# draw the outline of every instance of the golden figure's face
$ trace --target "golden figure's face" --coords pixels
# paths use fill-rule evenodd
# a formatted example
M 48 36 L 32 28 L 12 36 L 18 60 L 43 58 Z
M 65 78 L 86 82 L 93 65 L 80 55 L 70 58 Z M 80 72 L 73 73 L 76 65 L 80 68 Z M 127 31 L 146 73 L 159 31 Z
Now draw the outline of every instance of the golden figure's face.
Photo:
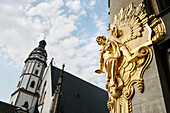
M 105 44 L 105 40 L 101 38 L 97 38 L 96 40 L 99 45 L 104 45 Z

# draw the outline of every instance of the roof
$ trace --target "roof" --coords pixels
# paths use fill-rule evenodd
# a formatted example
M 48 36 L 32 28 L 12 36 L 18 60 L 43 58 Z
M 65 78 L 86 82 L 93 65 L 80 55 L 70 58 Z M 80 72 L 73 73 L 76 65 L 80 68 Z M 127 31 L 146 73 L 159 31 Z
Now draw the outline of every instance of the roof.
M 60 69 L 53 66 L 51 66 L 51 73 L 52 73 L 51 77 L 52 81 L 51 79 L 52 83 L 52 94 L 54 94 L 56 87 L 56 86 L 58 82 L 58 81 L 61 71 Z
M 81 110 L 81 113 L 106 113 L 110 112 L 107 109 L 107 97 L 108 99 L 107 93 L 106 91 L 87 82 L 69 73 L 64 71 L 63 76 L 63 80 L 62 87 L 61 92 L 62 90 L 62 94 L 60 97 L 60 104 L 58 108 L 56 108 L 60 110 L 60 112 L 69 113 L 80 113 Z M 51 92 L 54 92 L 56 87 L 61 70 L 53 66 L 52 66 L 51 70 L 52 74 L 52 87 L 53 91 Z
M 7 103 L 0 101 L 0 113 L 17 113 L 14 111 L 18 108 L 17 107 Z

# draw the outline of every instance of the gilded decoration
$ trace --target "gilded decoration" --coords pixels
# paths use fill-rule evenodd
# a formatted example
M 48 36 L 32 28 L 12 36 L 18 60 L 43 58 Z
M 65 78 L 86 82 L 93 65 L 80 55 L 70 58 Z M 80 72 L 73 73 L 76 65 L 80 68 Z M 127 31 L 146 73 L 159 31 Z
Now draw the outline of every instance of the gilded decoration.
M 103 47 L 99 52 L 100 58 L 100 62 L 99 69 L 94 72 L 99 73 L 104 73 L 103 68 L 105 67 L 106 71 L 106 89 L 108 89 L 108 94 L 109 98 L 107 104 L 109 110 L 113 113 L 132 113 L 132 109 L 131 100 L 133 96 L 134 92 L 134 88 L 133 83 L 137 83 L 138 90 L 142 93 L 144 88 L 143 74 L 145 70 L 150 63 L 152 59 L 152 49 L 149 47 L 154 43 L 156 43 L 164 39 L 166 33 L 164 24 L 161 18 L 155 18 L 155 15 L 148 16 L 145 10 L 143 2 L 138 7 L 134 7 L 132 3 L 125 9 L 121 8 L 120 13 L 114 17 L 114 22 L 110 26 L 110 34 L 108 39 L 104 36 L 98 36 L 96 39 L 97 43 Z

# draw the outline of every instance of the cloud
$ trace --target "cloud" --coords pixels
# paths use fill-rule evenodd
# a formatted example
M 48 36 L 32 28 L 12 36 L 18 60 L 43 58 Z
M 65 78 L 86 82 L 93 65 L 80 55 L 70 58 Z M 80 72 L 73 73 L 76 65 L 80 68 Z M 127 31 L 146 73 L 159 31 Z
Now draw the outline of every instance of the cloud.
M 8 2 L 6 1 L 1 2 L 0 7 L 1 7 L 0 14 L 0 41 L 1 39 L 0 48 L 0 58 L 6 59 L 6 65 L 11 65 L 15 68 L 16 67 L 20 67 L 20 72 L 13 72 L 19 74 L 22 69 L 24 60 L 28 57 L 29 53 L 37 46 L 39 41 L 46 37 L 47 44 L 46 48 L 48 55 L 48 64 L 53 56 L 54 60 L 55 58 L 56 66 L 60 68 L 64 62 L 66 66 L 65 70 L 85 80 L 104 88 L 105 76 L 103 75 L 97 75 L 94 71 L 98 69 L 99 57 L 98 50 L 101 48 L 97 44 L 95 40 L 98 35 L 105 35 L 108 33 L 106 31 L 107 27 L 106 23 L 106 19 L 102 16 L 95 12 L 91 13 L 94 9 L 94 6 L 98 4 L 93 0 L 88 2 L 89 6 L 88 8 L 84 1 L 76 0 L 67 1 L 57 0 L 44 1 L 38 2 L 33 0 L 28 2 L 26 0 L 22 2 L 21 0 L 16 2 L 8 0 Z M 0 64 L 4 61 L 0 60 Z M 88 28 L 95 28 L 89 30 Z M 17 78 L 16 82 L 17 84 L 18 80 Z
M 96 26 L 96 27 L 98 30 L 96 34 L 97 35 L 101 35 L 108 34 L 107 30 L 108 26 L 107 28 L 106 18 L 108 17 L 102 18 L 104 17 L 100 17 L 95 13 L 94 12 L 91 16 L 93 19 L 93 21 Z
M 61 42 L 60 45 L 60 46 L 66 48 L 64 49 L 74 48 L 78 47 L 83 41 L 78 39 L 77 37 L 73 37 L 66 39 Z
M 66 6 L 70 8 L 70 11 L 77 12 L 79 11 L 81 7 L 80 0 L 77 0 L 73 1 L 68 1 L 66 2 Z
M 89 10 L 90 9 L 93 9 L 95 4 L 96 4 L 96 1 L 95 0 L 91 0 L 88 5 Z
M 17 56 L 18 52 L 16 48 L 20 48 L 18 46 L 28 49 L 20 49 L 20 53 L 19 54 L 23 55 L 22 60 L 23 60 L 25 56 L 27 56 L 30 50 L 29 48 L 33 48 L 33 47 L 37 46 L 37 42 L 41 39 L 41 37 L 47 36 L 48 45 L 50 49 L 48 50 L 51 55 L 57 56 L 57 54 L 56 54 L 52 51 L 54 48 L 59 51 L 64 50 L 59 54 L 62 54 L 58 56 L 64 56 L 63 62 L 65 60 L 69 62 L 74 64 L 72 61 L 82 64 L 78 66 L 82 67 L 86 65 L 85 63 L 88 62 L 93 63 L 88 60 L 92 60 L 86 55 L 90 52 L 94 52 L 95 50 L 95 42 L 94 40 L 92 41 L 88 39 L 88 44 L 85 39 L 78 37 L 73 36 L 73 32 L 77 31 L 78 29 L 76 25 L 76 21 L 77 22 L 79 17 L 87 13 L 84 9 L 80 11 L 83 12 L 78 15 L 73 13 L 68 15 L 64 14 L 64 10 L 60 9 L 64 4 L 64 2 L 60 0 L 57 1 L 43 2 L 42 2 L 34 6 L 30 4 L 22 5 L 19 4 L 15 5 L 10 4 L 4 5 L 4 12 L 8 12 L 9 13 L 4 13 L 4 20 L 8 18 L 10 19 L 5 22 L 6 25 L 2 26 L 1 29 L 2 29 L 1 34 L 7 39 L 3 39 L 5 45 L 2 45 L 2 51 L 10 58 L 14 60 L 18 59 L 18 61 L 21 60 L 21 59 L 17 58 Z M 65 5 L 69 7 L 75 12 L 80 10 L 80 1 L 67 1 Z M 75 61 L 74 58 L 70 59 L 69 57 L 74 57 L 72 56 L 77 56 Z M 74 5 L 78 6 L 76 7 L 71 7 Z M 86 61 L 82 63 L 81 60 L 82 60 Z M 16 43 L 21 42 L 19 45 Z M 13 13 L 17 11 L 19 11 L 17 13 Z M 8 27 L 4 29 L 4 26 Z M 66 49 L 68 51 L 64 52 Z M 15 48 L 15 44 L 17 44 L 16 46 Z M 7 24 L 9 23 L 10 25 Z M 91 58 L 93 57 L 92 55 Z M 95 61 L 94 64 L 96 63 Z
M 55 43 L 62 38 L 65 38 L 71 36 L 71 33 L 76 30 L 77 30 L 77 28 L 75 24 L 76 18 L 78 17 L 74 16 L 69 16 L 67 19 L 66 15 L 59 15 L 61 16 L 57 16 L 56 18 L 51 19 L 51 23 L 52 25 L 50 29 L 49 27 L 49 39 L 50 43 Z
M 59 11 L 56 11 L 64 5 L 64 2 L 61 0 L 53 0 L 49 2 L 43 2 L 34 7 L 33 5 L 26 13 L 28 16 L 34 16 L 38 15 L 42 17 L 48 17 L 54 15 Z M 60 11 L 59 14 L 61 13 Z

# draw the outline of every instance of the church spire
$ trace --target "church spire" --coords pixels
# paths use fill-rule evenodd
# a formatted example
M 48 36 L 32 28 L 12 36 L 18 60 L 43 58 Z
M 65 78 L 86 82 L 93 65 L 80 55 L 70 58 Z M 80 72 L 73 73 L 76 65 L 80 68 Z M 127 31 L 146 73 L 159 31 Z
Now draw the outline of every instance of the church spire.
M 45 40 L 42 40 L 39 42 L 39 46 L 37 46 L 43 49 L 45 49 L 46 44 L 47 45 Z
M 46 44 L 47 45 L 45 40 L 41 40 L 39 43 L 38 47 L 37 47 L 30 53 L 28 57 L 25 61 L 25 65 L 22 72 L 16 91 L 11 95 L 10 103 L 13 105 L 21 107 L 23 105 L 27 105 L 29 109 L 30 108 L 33 106 L 39 97 L 38 91 L 38 87 L 40 83 L 42 80 L 43 75 L 44 71 L 47 66 L 46 59 L 47 61 L 47 53 L 45 49 Z
M 59 77 L 58 84 L 57 84 L 53 99 L 51 105 L 50 113 L 57 113 L 55 112 L 59 113 L 61 109 L 60 108 L 59 106 L 61 98 L 61 94 L 62 92 L 61 91 L 63 79 L 63 76 L 65 64 L 63 64 L 62 67 L 62 69 Z
M 31 60 L 35 59 L 40 61 L 44 63 L 46 68 L 47 64 L 46 63 L 47 57 L 47 53 L 45 49 L 45 47 L 47 44 L 45 40 L 41 40 L 39 43 L 38 47 L 37 47 L 31 52 L 29 56 L 25 61 L 25 63 L 29 60 L 33 59 Z

